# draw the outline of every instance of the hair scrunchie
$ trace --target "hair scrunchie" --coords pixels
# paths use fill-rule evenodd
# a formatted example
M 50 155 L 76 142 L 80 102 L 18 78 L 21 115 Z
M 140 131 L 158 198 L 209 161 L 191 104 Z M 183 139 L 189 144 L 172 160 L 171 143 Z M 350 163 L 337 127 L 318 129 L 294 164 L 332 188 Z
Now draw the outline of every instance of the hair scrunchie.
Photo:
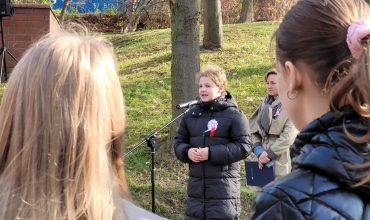
M 370 36 L 370 21 L 362 19 L 352 23 L 349 27 L 347 31 L 347 39 L 346 41 L 349 48 L 353 57 L 353 58 L 358 59 L 360 58 L 362 54 L 364 49 L 362 44 L 361 41 L 364 37 Z

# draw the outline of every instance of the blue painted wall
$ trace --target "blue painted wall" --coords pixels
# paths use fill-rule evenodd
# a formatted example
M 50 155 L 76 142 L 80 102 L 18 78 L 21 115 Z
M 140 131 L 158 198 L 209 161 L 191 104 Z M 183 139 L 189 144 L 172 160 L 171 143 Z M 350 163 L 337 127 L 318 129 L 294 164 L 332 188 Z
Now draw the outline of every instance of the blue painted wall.
M 95 12 L 99 11 L 102 12 L 106 11 L 109 8 L 114 8 L 116 9 L 120 7 L 121 3 L 121 1 L 117 0 L 70 0 L 69 4 L 67 8 L 67 11 L 71 12 L 73 8 L 74 9 L 77 9 L 79 13 L 84 13 Z M 51 0 L 53 10 L 58 9 L 62 9 L 64 2 L 64 0 Z

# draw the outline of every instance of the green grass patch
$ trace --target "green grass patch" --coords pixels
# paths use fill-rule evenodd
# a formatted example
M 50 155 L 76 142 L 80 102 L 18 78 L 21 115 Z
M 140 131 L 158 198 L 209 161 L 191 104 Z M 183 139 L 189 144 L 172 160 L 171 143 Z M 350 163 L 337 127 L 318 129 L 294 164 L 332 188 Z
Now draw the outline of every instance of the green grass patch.
M 0 86 L 0 102 L 2 99 L 3 93 L 6 87 L 6 83 L 1 83 Z

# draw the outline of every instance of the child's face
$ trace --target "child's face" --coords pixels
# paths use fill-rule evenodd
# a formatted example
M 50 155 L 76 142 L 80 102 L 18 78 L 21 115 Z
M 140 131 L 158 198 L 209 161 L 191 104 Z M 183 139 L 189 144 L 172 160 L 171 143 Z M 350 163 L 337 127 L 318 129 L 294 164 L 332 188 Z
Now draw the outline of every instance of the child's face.
M 199 80 L 199 93 L 200 99 L 204 102 L 209 102 L 221 96 L 223 90 L 223 86 L 219 87 L 208 77 L 201 77 Z

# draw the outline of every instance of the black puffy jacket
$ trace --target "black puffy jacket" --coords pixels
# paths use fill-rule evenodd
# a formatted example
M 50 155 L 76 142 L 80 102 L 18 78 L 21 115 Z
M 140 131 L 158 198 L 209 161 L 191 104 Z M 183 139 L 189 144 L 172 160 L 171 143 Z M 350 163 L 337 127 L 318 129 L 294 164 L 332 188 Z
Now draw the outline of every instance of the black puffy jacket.
M 251 150 L 250 134 L 248 122 L 246 116 L 238 109 L 235 101 L 231 95 L 227 93 L 214 101 L 209 103 L 204 103 L 189 110 L 184 116 L 182 120 L 177 134 L 175 138 L 174 150 L 177 157 L 182 162 L 189 163 L 189 175 L 187 192 L 188 196 L 185 214 L 185 219 L 218 219 L 229 220 L 237 218 L 240 214 L 240 165 L 239 161 L 245 159 L 249 154 Z M 196 163 L 191 161 L 188 157 L 188 150 L 191 148 L 198 148 L 209 147 L 209 160 Z M 217 122 L 216 129 L 213 134 L 210 128 L 212 122 Z
M 353 220 L 370 220 L 370 181 L 359 187 L 352 188 L 353 185 L 360 182 L 360 175 L 370 171 L 370 168 L 359 169 L 352 166 L 369 162 L 369 152 L 368 143 L 356 143 L 348 138 L 344 131 L 344 126 L 349 133 L 356 137 L 363 136 L 368 131 L 368 124 L 365 119 L 356 114 L 350 106 L 345 106 L 338 112 L 329 112 L 320 118 L 313 121 L 300 132 L 291 148 L 292 161 L 295 168 L 293 172 L 267 185 L 257 196 L 255 210 L 252 219 L 265 220 L 301 220 L 305 219 L 316 220 Z

